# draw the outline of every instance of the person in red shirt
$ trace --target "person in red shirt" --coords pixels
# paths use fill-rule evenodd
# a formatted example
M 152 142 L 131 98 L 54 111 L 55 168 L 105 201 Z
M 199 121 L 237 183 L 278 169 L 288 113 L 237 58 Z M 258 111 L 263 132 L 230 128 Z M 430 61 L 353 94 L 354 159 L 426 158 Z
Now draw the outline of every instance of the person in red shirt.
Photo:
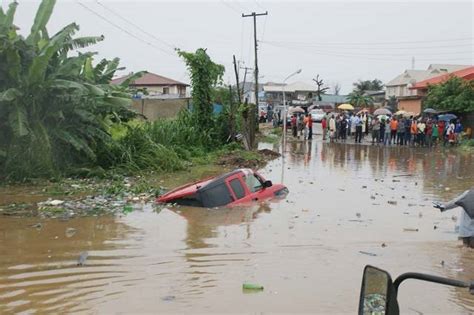
M 308 138 L 306 139 L 311 140 L 312 140 L 313 131 L 312 127 L 313 123 L 311 115 L 307 114 L 308 119 L 307 123 L 308 131 Z
M 326 140 L 327 126 L 327 122 L 326 117 L 324 117 L 321 122 L 323 136 L 323 140 Z

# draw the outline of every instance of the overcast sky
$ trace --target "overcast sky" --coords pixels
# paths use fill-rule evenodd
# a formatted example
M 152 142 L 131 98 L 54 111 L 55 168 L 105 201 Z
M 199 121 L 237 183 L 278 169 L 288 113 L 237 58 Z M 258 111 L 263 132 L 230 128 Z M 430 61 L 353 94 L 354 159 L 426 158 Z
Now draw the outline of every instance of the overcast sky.
M 104 35 L 105 41 L 89 49 L 106 58 L 120 57 L 122 66 L 127 68 L 126 72 L 145 70 L 190 83 L 184 63 L 177 57 L 172 48 L 177 47 L 190 51 L 201 47 L 206 48 L 213 60 L 226 66 L 225 83 L 235 83 L 232 65 L 233 54 L 248 67 L 253 67 L 253 22 L 251 18 L 242 18 L 241 13 L 262 12 L 268 11 L 268 16 L 258 17 L 259 63 L 261 82 L 280 82 L 288 75 L 301 67 L 303 72 L 288 81 L 302 81 L 308 83 L 319 74 L 329 86 L 339 81 L 345 94 L 352 89 L 352 82 L 362 79 L 378 78 L 386 82 L 405 70 L 411 68 L 413 55 L 416 69 L 424 69 L 432 63 L 473 64 L 474 53 L 473 32 L 473 5 L 471 1 L 458 2 L 450 1 L 441 2 L 413 1 L 390 2 L 381 0 L 369 2 L 351 1 L 238 1 L 225 0 L 208 2 L 198 1 L 167 1 L 59 0 L 48 26 L 50 35 L 74 20 L 81 28 L 79 36 Z M 25 35 L 30 28 L 40 0 L 30 1 L 20 0 L 15 23 Z M 1 0 L 3 8 L 11 1 Z

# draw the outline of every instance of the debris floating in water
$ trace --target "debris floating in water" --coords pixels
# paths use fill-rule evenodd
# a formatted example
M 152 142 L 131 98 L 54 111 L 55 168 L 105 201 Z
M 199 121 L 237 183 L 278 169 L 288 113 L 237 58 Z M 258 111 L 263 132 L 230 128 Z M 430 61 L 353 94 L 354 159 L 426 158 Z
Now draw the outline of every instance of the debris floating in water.
M 264 286 L 262 285 L 257 284 L 253 283 L 243 283 L 242 287 L 244 291 L 245 290 L 253 290 L 260 291 L 264 290 Z
M 417 228 L 404 228 L 403 231 L 406 232 L 417 232 L 420 230 Z
M 65 232 L 66 237 L 69 238 L 75 235 L 76 233 L 76 229 L 74 228 L 67 228 Z
M 397 205 L 397 201 L 392 201 L 390 200 L 386 202 L 389 204 L 392 205 Z
M 81 253 L 78 259 L 77 266 L 81 266 L 85 265 L 85 263 L 88 257 L 88 252 L 86 251 Z
M 377 254 L 364 251 L 359 251 L 359 253 L 370 256 L 374 257 L 378 255 Z

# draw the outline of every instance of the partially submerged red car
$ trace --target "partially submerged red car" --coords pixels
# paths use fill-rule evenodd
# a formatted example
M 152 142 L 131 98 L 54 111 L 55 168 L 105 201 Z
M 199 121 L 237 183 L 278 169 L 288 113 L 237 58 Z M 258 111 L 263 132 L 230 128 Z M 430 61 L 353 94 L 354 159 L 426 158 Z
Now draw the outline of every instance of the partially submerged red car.
M 157 198 L 157 202 L 164 203 L 173 203 L 184 206 L 207 207 L 217 207 L 226 205 L 231 206 L 254 201 L 258 201 L 275 197 L 282 198 L 288 194 L 288 189 L 283 184 L 272 184 L 270 180 L 265 180 L 262 176 L 250 169 L 238 169 L 220 176 L 206 179 L 179 187 Z

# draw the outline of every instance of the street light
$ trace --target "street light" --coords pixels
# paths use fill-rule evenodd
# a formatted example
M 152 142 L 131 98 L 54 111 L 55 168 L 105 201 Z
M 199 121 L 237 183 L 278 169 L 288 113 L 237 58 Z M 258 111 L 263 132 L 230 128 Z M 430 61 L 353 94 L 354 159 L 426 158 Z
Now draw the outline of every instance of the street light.
M 298 70 L 286 77 L 283 82 L 283 103 L 284 107 L 283 124 L 283 145 L 285 145 L 286 139 L 286 132 L 287 126 L 286 128 L 287 122 L 287 108 L 285 96 L 285 85 L 287 80 L 297 74 L 301 73 L 302 69 L 298 69 Z

